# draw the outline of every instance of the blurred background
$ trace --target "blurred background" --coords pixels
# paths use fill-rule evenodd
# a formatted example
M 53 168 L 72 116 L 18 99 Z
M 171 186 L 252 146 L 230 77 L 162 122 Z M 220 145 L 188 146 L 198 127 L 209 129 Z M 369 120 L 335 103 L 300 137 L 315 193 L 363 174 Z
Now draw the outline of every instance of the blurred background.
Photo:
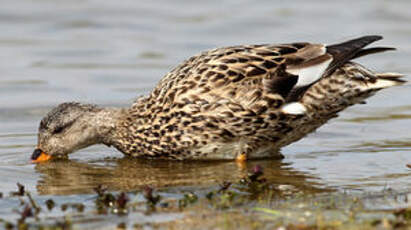
M 410 74 L 411 39 L 411 1 L 404 0 L 394 1 L 377 0 L 371 1 L 323 1 L 221 0 L 202 1 L 182 0 L 137 1 L 133 0 L 113 1 L 79 0 L 2 0 L 0 10 L 0 166 L 1 190 L 9 191 L 15 187 L 16 179 L 32 189 L 46 176 L 28 161 L 36 142 L 36 134 L 39 121 L 53 106 L 66 101 L 78 101 L 109 106 L 129 106 L 137 96 L 146 94 L 153 88 L 160 78 L 180 62 L 201 51 L 222 46 L 257 43 L 285 43 L 299 41 L 327 43 L 336 43 L 359 36 L 373 34 L 383 35 L 385 39 L 378 45 L 397 47 L 398 51 L 370 56 L 357 60 L 373 70 Z M 294 170 L 312 175 L 322 184 L 339 189 L 380 190 L 386 188 L 407 189 L 411 184 L 411 172 L 405 165 L 411 162 L 411 138 L 409 132 L 411 114 L 410 87 L 406 85 L 381 92 L 369 100 L 367 105 L 358 105 L 343 112 L 341 116 L 303 140 L 282 150 L 286 157 L 283 161 Z M 115 150 L 104 147 L 95 146 L 72 155 L 71 160 L 109 168 L 104 158 L 110 156 L 121 158 L 121 154 Z M 159 172 L 168 175 L 167 169 Z

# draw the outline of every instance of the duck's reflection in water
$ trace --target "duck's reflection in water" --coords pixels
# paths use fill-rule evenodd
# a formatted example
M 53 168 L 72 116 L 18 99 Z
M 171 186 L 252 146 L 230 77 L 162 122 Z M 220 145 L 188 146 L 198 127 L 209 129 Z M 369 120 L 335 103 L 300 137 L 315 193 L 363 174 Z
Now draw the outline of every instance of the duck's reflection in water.
M 278 185 L 291 185 L 299 190 L 307 192 L 319 192 L 329 190 L 319 183 L 317 178 L 311 175 L 297 171 L 289 164 L 276 160 L 251 161 L 241 167 L 235 162 L 230 161 L 228 162 L 185 162 L 149 160 L 134 159 L 125 157 L 120 159 L 108 160 L 102 161 L 98 163 L 83 163 L 70 160 L 50 162 L 43 164 L 36 165 L 35 170 L 42 175 L 37 184 L 38 194 L 61 195 L 92 193 L 94 188 L 100 185 L 104 185 L 110 190 L 117 190 L 126 191 L 137 190 L 147 185 L 157 188 L 180 186 L 185 186 L 200 187 L 217 185 L 225 181 L 236 182 L 247 175 L 257 164 L 263 167 L 264 171 L 264 177 L 270 183 Z

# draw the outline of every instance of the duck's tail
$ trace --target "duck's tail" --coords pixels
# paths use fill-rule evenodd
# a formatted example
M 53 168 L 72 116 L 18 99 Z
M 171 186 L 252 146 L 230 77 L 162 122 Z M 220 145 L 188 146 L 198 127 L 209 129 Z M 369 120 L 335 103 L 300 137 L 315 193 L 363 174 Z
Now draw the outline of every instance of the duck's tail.
M 381 89 L 399 85 L 406 83 L 407 81 L 403 79 L 404 75 L 397 73 L 393 73 L 389 72 L 391 73 L 376 73 L 375 76 L 377 78 L 375 82 L 370 84 L 369 85 L 370 88 L 375 89 Z
M 326 76 L 330 74 L 336 69 L 353 59 L 367 55 L 386 51 L 395 50 L 395 48 L 387 47 L 376 47 L 363 49 L 368 45 L 376 41 L 383 39 L 383 37 L 378 35 L 368 35 L 370 36 L 365 36 L 351 40 L 342 43 L 326 46 L 327 52 L 333 56 L 333 60 L 328 67 L 325 74 L 322 76 Z

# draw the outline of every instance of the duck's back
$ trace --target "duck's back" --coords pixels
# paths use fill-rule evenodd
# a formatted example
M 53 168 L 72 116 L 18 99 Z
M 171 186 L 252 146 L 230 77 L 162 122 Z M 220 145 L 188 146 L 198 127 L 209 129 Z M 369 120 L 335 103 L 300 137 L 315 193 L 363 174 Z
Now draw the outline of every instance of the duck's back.
M 205 52 L 191 58 L 175 68 L 163 78 L 149 96 L 137 100 L 130 110 L 129 116 L 120 123 L 122 139 L 115 147 L 127 154 L 138 156 L 165 157 L 180 159 L 231 159 L 240 154 L 246 154 L 248 158 L 257 158 L 275 156 L 278 152 L 279 148 L 301 138 L 321 125 L 345 107 L 363 100 L 376 90 L 389 86 L 389 84 L 372 87 L 378 81 L 378 77 L 357 64 L 348 61 L 353 58 L 370 53 L 384 51 L 388 48 L 362 49 L 365 45 L 381 38 L 376 36 L 369 36 L 338 45 L 326 47 L 320 44 L 298 43 L 275 45 L 256 45 L 225 47 Z M 387 82 L 399 83 L 398 76 L 384 76 Z

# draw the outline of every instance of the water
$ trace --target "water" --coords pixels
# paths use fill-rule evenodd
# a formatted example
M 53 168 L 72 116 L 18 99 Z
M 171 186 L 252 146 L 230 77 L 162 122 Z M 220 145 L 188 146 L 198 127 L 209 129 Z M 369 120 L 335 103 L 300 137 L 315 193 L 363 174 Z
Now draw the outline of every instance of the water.
M 193 163 L 169 162 L 148 162 L 127 159 L 115 150 L 100 146 L 88 148 L 70 156 L 70 161 L 38 165 L 29 164 L 29 158 L 36 143 L 36 133 L 39 121 L 53 106 L 66 101 L 79 101 L 114 106 L 129 106 L 137 96 L 148 93 L 162 76 L 181 61 L 205 49 L 237 44 L 304 41 L 332 43 L 367 34 L 380 34 L 386 38 L 379 44 L 397 47 L 398 51 L 363 58 L 358 61 L 372 69 L 403 73 L 407 75 L 411 74 L 410 55 L 411 16 L 409 12 L 411 1 L 401 1 L 297 1 L 287 2 L 238 0 L 212 1 L 106 1 L 3 0 L 0 12 L 0 191 L 6 193 L 15 189 L 17 180 L 36 195 L 88 194 L 97 184 L 105 184 L 112 190 L 132 190 L 148 183 L 158 187 L 207 186 L 238 178 L 247 170 L 236 166 L 233 162 Z M 405 166 L 411 162 L 411 138 L 409 131 L 411 116 L 410 85 L 384 90 L 369 100 L 367 105 L 358 105 L 348 109 L 316 132 L 282 150 L 286 158 L 280 162 L 276 161 L 253 162 L 249 168 L 258 163 L 268 169 L 270 180 L 280 183 L 293 184 L 301 189 L 315 190 L 328 189 L 359 191 L 377 191 L 385 189 L 408 190 L 411 186 L 411 170 Z

